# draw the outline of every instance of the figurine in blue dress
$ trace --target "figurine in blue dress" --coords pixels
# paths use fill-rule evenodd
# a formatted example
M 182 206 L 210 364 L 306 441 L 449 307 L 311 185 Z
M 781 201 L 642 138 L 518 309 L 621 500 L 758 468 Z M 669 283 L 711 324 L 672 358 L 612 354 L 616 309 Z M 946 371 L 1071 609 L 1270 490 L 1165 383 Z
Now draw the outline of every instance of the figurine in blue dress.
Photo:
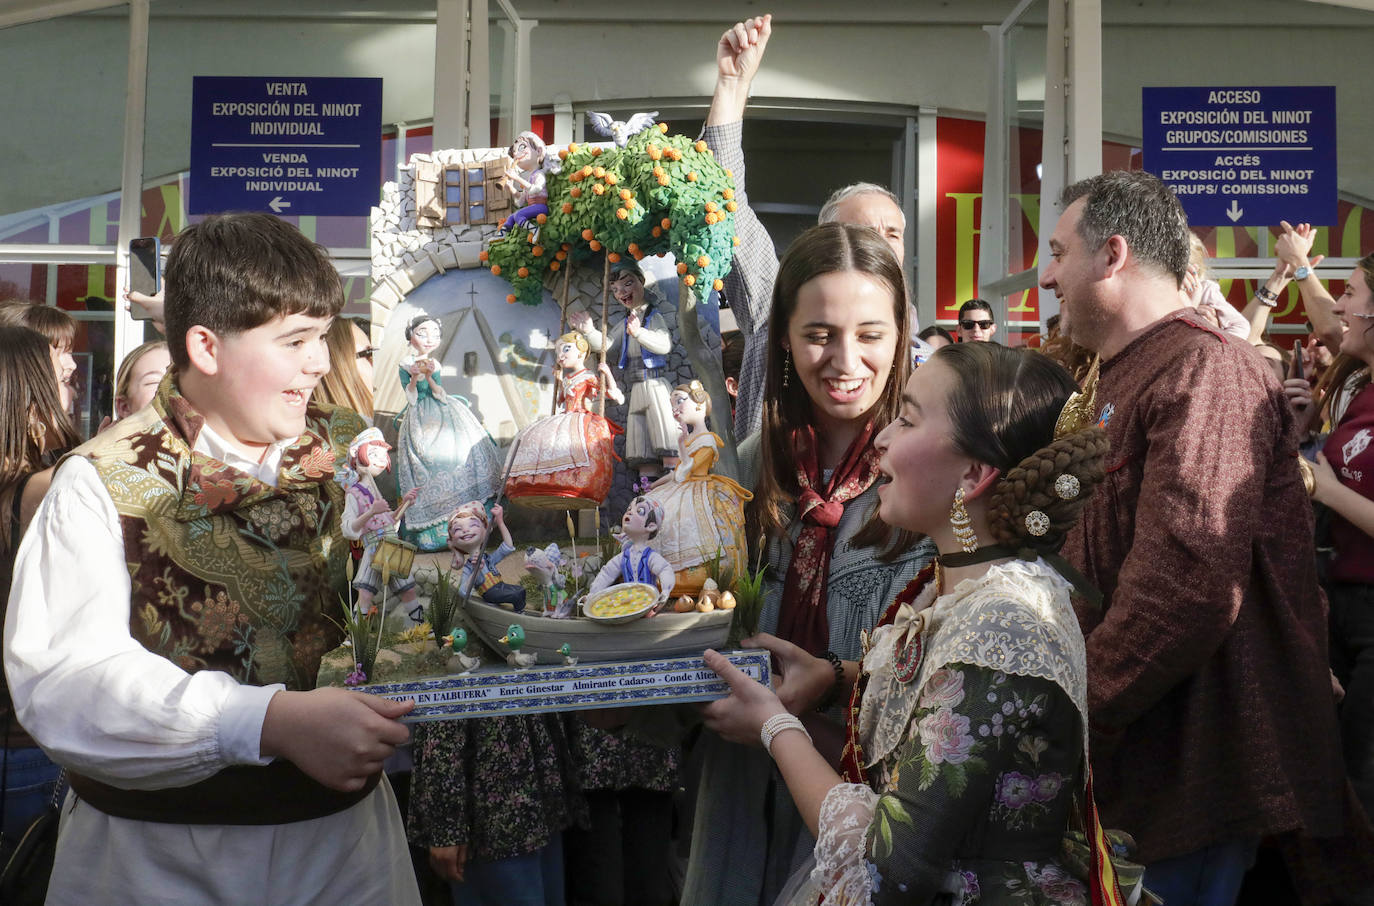
M 406 514 L 400 536 L 423 551 L 441 551 L 448 547 L 447 528 L 448 517 L 459 505 L 472 500 L 487 500 L 499 490 L 501 460 L 497 447 L 461 396 L 447 394 L 441 386 L 438 361 L 431 356 L 442 340 L 442 330 L 438 320 L 422 313 L 409 321 L 404 334 L 411 349 L 400 365 L 400 379 L 408 401 L 398 426 L 397 461 L 397 483 L 402 494 L 419 487 L 419 495 Z

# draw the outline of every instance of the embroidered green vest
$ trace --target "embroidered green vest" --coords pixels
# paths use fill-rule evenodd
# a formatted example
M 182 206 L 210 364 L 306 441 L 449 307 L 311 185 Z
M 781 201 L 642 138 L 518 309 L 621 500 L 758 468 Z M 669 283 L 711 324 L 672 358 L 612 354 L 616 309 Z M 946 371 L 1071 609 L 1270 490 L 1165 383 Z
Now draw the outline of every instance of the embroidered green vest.
M 347 591 L 345 568 L 349 545 L 339 531 L 345 493 L 333 479 L 335 464 L 344 462 L 349 441 L 366 425 L 351 409 L 310 405 L 306 430 L 283 454 L 277 488 L 192 449 L 205 419 L 188 404 L 170 374 L 163 382 L 151 408 L 122 421 L 75 451 L 94 465 L 119 514 L 131 588 L 131 632 L 135 640 L 190 672 L 209 669 L 227 672 L 244 684 L 284 683 L 288 690 L 312 690 L 322 656 L 342 642 L 341 618 Z

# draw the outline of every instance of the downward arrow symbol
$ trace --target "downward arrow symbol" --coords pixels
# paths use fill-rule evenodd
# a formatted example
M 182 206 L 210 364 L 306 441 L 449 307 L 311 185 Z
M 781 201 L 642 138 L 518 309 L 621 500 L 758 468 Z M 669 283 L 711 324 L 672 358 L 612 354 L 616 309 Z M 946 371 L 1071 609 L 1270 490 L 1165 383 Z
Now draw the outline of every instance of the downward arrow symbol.
M 1237 221 L 1243 214 L 1243 209 L 1239 207 L 1236 199 L 1233 199 L 1231 203 L 1230 208 L 1225 211 L 1229 219 L 1233 222 Z

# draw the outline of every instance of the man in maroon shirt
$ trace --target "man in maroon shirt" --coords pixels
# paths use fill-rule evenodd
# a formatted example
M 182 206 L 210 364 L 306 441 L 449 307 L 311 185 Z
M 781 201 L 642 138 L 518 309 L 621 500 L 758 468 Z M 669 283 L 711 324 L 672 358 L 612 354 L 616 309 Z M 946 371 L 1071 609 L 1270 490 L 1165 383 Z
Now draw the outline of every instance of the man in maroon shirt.
M 1102 608 L 1080 605 L 1079 618 L 1087 640 L 1092 768 L 1104 823 L 1135 835 L 1147 882 L 1168 904 L 1232 904 L 1262 836 L 1297 833 L 1332 838 L 1342 832 L 1344 777 L 1328 670 L 1326 612 L 1314 572 L 1312 512 L 1296 465 L 1297 438 L 1293 417 L 1270 370 L 1256 353 L 1199 319 L 1178 291 L 1188 262 L 1188 224 L 1177 200 L 1161 181 L 1144 172 L 1111 172 L 1068 187 L 1040 284 L 1060 297 L 1063 332 L 1102 357 L 1097 407 L 1111 442 L 1107 475 L 1063 549 L 1104 594 Z

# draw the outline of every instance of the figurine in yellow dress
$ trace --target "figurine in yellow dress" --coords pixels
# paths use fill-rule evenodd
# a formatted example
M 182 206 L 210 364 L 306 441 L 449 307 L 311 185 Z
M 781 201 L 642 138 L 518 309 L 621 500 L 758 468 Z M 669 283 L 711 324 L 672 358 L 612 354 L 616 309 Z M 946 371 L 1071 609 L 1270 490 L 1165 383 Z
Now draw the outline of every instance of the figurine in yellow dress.
M 711 409 L 710 399 L 700 381 L 677 387 L 670 396 L 672 414 L 679 426 L 678 446 L 680 462 L 673 470 L 660 478 L 644 496 L 661 504 L 666 514 L 655 545 L 672 566 L 677 579 L 672 595 L 698 595 L 706 578 L 714 576 L 721 587 L 728 588 L 734 577 L 742 574 L 747 561 L 743 506 L 753 495 L 729 477 L 710 473 L 719 457 L 721 438 L 706 428 Z

